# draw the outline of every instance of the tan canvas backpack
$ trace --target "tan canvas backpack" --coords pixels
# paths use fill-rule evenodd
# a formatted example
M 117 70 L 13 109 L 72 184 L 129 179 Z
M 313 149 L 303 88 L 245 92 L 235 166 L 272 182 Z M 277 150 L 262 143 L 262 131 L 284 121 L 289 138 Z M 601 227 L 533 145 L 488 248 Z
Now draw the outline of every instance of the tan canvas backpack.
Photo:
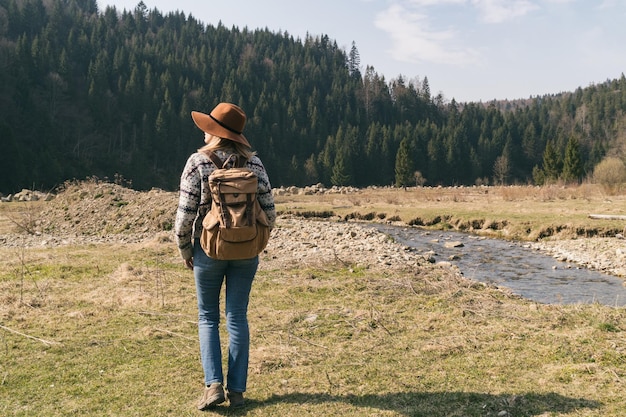
M 209 151 L 208 155 L 217 168 L 209 177 L 209 185 L 212 201 L 211 208 L 203 220 L 203 228 L 200 241 L 202 248 L 210 258 L 225 260 L 248 259 L 257 256 L 267 245 L 270 233 L 269 222 L 257 199 L 258 178 L 252 170 L 244 167 L 246 162 L 245 158 L 234 155 L 223 161 L 213 153 Z M 230 158 L 236 158 L 236 164 L 231 168 L 227 167 Z

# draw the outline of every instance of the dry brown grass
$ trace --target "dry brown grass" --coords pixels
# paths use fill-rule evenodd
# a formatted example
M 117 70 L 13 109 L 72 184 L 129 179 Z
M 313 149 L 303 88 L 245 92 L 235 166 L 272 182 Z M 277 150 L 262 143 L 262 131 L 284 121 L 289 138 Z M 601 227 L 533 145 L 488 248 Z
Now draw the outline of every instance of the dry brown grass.
M 385 221 L 391 220 L 443 229 L 454 229 L 509 239 L 524 240 L 534 240 L 551 237 L 566 238 L 601 236 L 612 236 L 624 230 L 624 220 L 590 220 L 588 214 L 626 215 L 626 195 L 607 196 L 598 185 L 584 184 L 576 187 L 554 186 L 539 187 L 527 186 L 443 188 L 367 189 L 352 194 L 292 195 L 279 196 L 276 200 L 279 211 L 290 213 L 331 212 L 337 217 L 347 219 L 373 215 L 374 219 Z

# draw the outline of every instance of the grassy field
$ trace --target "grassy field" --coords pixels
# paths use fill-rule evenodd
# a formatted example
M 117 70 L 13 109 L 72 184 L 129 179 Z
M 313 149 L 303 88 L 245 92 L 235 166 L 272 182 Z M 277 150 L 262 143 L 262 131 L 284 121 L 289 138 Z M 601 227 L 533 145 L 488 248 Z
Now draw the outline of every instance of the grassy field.
M 626 309 L 594 305 L 541 305 L 466 280 L 435 266 L 413 271 L 371 271 L 330 262 L 317 269 L 301 269 L 295 259 L 289 266 L 273 269 L 262 266 L 254 286 L 250 308 L 252 344 L 247 408 L 236 411 L 221 406 L 206 414 L 258 416 L 623 416 L 626 404 L 623 393 L 626 374 Z M 184 416 L 200 414 L 193 405 L 203 389 L 196 331 L 195 290 L 191 273 L 182 268 L 172 241 L 165 232 L 150 242 L 138 244 L 98 244 L 44 248 L 0 247 L 0 416 Z M 280 211 L 333 211 L 339 216 L 372 212 L 411 219 L 445 213 L 456 219 L 508 220 L 507 226 L 525 223 L 533 231 L 551 224 L 584 224 L 588 212 L 618 213 L 625 208 L 619 197 L 578 196 L 542 198 L 526 194 L 516 197 L 467 195 L 449 191 L 410 199 L 410 191 L 384 191 L 382 195 L 302 196 L 277 199 Z M 620 227 L 619 221 L 602 225 L 606 230 Z M 0 206 L 0 210 L 16 210 L 14 205 Z M 519 221 L 507 216 L 518 211 Z

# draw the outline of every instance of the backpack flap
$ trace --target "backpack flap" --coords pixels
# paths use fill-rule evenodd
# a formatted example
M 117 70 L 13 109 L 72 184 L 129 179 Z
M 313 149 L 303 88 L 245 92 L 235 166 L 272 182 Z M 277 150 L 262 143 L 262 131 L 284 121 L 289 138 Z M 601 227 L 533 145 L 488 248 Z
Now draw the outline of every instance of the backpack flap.
M 220 192 L 226 194 L 236 194 L 249 193 L 256 194 L 258 181 L 256 175 L 250 170 L 246 168 L 232 168 L 230 169 L 220 169 L 213 171 L 209 177 L 209 186 L 213 197 Z

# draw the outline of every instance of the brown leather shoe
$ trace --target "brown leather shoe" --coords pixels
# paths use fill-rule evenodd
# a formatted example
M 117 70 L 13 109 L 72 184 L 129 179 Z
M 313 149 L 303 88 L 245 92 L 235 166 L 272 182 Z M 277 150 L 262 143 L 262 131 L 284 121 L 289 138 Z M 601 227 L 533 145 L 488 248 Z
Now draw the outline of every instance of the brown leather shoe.
M 236 408 L 244 406 L 245 404 L 243 393 L 239 392 L 229 391 L 227 391 L 227 397 L 229 401 L 229 406 L 232 408 Z
M 224 390 L 221 383 L 213 383 L 209 386 L 205 387 L 202 397 L 198 403 L 197 408 L 202 411 L 212 408 L 219 404 L 223 403 L 225 400 Z

